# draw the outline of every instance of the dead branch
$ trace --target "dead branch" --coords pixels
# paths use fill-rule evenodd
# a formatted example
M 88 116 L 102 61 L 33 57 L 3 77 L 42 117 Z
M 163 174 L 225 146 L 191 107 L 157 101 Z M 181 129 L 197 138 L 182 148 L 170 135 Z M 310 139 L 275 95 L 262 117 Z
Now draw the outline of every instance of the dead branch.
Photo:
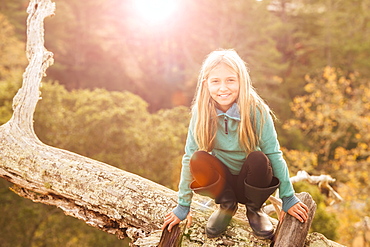
M 299 171 L 296 176 L 295 176 L 291 178 L 291 182 L 293 183 L 301 181 L 306 181 L 312 184 L 318 184 L 319 188 L 325 189 L 329 191 L 330 193 L 329 195 L 335 200 L 330 204 L 333 204 L 337 202 L 342 202 L 343 198 L 331 187 L 329 183 L 332 183 L 336 181 L 336 180 L 329 175 L 324 175 L 316 176 L 310 175 L 305 171 Z

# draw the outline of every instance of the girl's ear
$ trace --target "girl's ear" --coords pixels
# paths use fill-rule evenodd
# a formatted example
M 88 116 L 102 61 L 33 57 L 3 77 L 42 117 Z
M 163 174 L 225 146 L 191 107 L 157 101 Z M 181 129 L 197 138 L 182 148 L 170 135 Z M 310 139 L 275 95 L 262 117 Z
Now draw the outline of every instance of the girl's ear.
M 202 86 L 205 88 L 207 88 L 207 79 L 203 79 L 202 82 Z

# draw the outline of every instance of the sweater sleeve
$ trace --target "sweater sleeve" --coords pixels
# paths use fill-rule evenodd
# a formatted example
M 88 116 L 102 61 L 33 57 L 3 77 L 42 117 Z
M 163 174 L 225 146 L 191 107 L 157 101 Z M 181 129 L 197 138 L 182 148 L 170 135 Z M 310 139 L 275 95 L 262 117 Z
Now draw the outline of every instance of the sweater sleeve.
M 190 160 L 193 154 L 197 149 L 198 151 L 198 147 L 194 139 L 193 133 L 192 128 L 193 130 L 193 118 L 190 123 L 185 148 L 185 154 L 183 155 L 182 162 L 182 166 L 180 179 L 178 197 L 178 201 L 179 205 L 189 207 L 193 196 L 193 192 L 190 188 L 190 183 L 191 183 L 193 179 L 190 170 L 190 165 L 189 167 Z
M 173 211 L 173 212 L 181 221 L 185 219 L 186 218 L 190 211 L 190 206 L 186 206 L 178 205 L 177 206 Z
M 273 171 L 274 176 L 280 180 L 279 193 L 280 198 L 282 198 L 284 204 L 284 202 L 298 202 L 294 194 L 294 190 L 290 178 L 288 168 L 286 162 L 280 149 L 280 145 L 277 138 L 277 134 L 274 125 L 273 119 L 269 113 L 265 112 L 263 115 L 264 119 L 264 123 L 261 135 L 260 145 L 261 151 L 265 153 L 269 159 L 271 163 Z M 284 209 L 290 208 L 292 205 L 283 205 Z M 286 200 L 288 198 L 291 200 Z

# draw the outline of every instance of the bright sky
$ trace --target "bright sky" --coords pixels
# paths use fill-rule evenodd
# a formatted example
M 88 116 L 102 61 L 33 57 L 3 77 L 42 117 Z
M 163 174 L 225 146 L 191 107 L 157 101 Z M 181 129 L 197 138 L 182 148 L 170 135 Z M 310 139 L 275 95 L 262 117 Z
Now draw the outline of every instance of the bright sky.
M 134 5 L 138 15 L 142 19 L 149 24 L 153 25 L 157 25 L 165 22 L 170 21 L 171 17 L 173 17 L 175 13 L 178 8 L 178 0 L 134 0 Z

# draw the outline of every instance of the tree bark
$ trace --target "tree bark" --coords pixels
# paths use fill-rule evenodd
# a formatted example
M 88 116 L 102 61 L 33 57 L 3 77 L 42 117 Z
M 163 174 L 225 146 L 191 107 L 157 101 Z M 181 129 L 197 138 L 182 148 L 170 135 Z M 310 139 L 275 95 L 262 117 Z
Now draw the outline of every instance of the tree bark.
M 47 69 L 53 62 L 53 54 L 44 48 L 44 29 L 43 24 L 44 18 L 54 14 L 55 4 L 48 0 L 31 0 L 27 11 L 29 15 L 27 21 L 27 56 L 29 63 L 24 74 L 22 87 L 14 98 L 13 105 L 14 114 L 8 122 L 0 127 L 0 176 L 14 184 L 13 191 L 19 195 L 37 202 L 57 206 L 66 214 L 84 220 L 87 224 L 122 238 L 129 237 L 132 241 L 132 246 L 157 246 L 161 235 L 160 228 L 163 222 L 164 215 L 174 208 L 178 202 L 176 192 L 146 179 L 100 162 L 84 157 L 68 151 L 45 145 L 35 135 L 33 127 L 33 116 L 39 97 L 39 87 Z M 269 246 L 270 240 L 259 240 L 253 235 L 244 215 L 240 214 L 232 220 L 231 225 L 222 237 L 215 239 L 207 239 L 203 228 L 214 207 L 204 206 L 208 199 L 195 194 L 192 206 L 193 222 L 191 229 L 185 229 L 185 235 L 182 241 L 184 246 Z M 323 237 L 327 243 L 332 243 Z M 335 246 L 329 244 L 320 246 Z

